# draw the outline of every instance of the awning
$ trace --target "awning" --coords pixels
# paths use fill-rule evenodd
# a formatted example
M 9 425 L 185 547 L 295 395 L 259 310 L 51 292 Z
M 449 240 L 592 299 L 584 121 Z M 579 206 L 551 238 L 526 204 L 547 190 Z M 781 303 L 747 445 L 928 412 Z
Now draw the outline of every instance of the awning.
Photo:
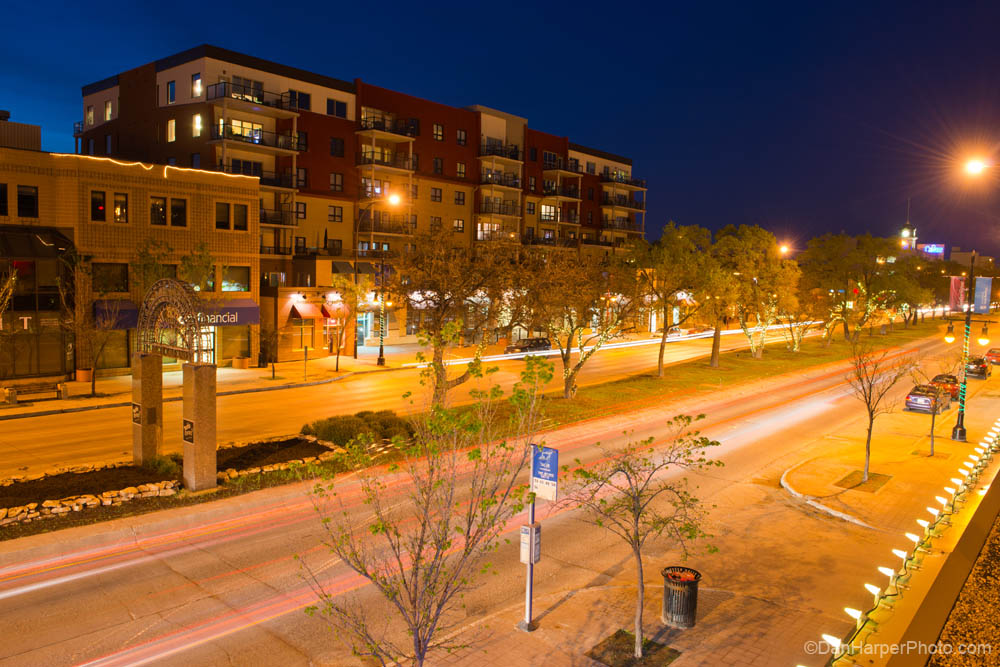
M 369 274 L 374 275 L 378 273 L 378 272 L 372 264 L 367 262 L 356 262 L 357 272 L 360 274 Z
M 218 326 L 239 326 L 260 324 L 259 307 L 253 299 L 243 298 L 220 302 L 207 302 L 203 304 L 207 325 Z
M 334 319 L 342 317 L 346 311 L 345 305 L 341 303 L 325 303 L 321 305 L 321 310 L 323 317 Z
M 93 301 L 95 324 L 98 328 L 108 328 L 122 330 L 136 328 L 138 323 L 138 308 L 132 301 L 123 299 L 105 299 Z
M 340 261 L 334 260 L 332 263 L 332 270 L 334 273 L 345 274 L 350 274 L 354 273 L 354 269 L 352 265 L 348 262 L 344 261 Z
M 302 319 L 319 319 L 324 317 L 320 310 L 315 304 L 304 302 L 294 303 L 291 309 L 290 316 L 291 318 Z

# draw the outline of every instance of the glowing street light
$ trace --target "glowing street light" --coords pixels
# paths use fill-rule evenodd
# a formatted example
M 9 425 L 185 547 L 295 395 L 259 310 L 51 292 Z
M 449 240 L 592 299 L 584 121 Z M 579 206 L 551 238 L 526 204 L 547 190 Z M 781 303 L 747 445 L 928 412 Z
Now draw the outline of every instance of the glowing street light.
M 782 244 L 779 248 L 779 253 L 782 255 L 786 255 L 790 252 L 790 248 L 787 244 Z
M 977 177 L 983 174 L 990 165 L 985 160 L 978 158 L 974 158 L 969 160 L 965 163 L 964 168 L 967 174 L 973 177 Z

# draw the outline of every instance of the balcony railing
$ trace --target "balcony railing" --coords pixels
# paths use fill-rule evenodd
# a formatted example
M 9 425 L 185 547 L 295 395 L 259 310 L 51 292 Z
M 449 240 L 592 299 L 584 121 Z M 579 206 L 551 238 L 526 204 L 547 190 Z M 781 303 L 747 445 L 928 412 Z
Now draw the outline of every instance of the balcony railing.
M 289 188 L 294 188 L 295 186 L 293 174 L 289 171 L 282 172 L 266 171 L 248 171 L 234 169 L 231 165 L 220 165 L 216 165 L 216 171 L 259 178 L 261 185 L 265 186 Z
M 633 209 L 638 210 L 645 210 L 645 202 L 630 197 L 620 196 L 613 197 L 605 193 L 602 199 L 602 204 L 605 206 L 613 206 Z
M 392 215 L 384 214 L 373 219 L 369 216 L 364 216 L 358 223 L 358 229 L 359 233 L 376 233 L 402 235 L 413 235 L 416 231 L 416 225 L 406 214 L 396 214 Z
M 406 153 L 397 152 L 367 153 L 364 152 L 356 154 L 356 165 L 373 165 L 390 167 L 409 170 L 416 170 L 418 167 L 418 157 L 415 153 L 412 157 Z
M 556 158 L 555 160 L 547 160 L 543 162 L 543 169 L 548 170 L 559 170 L 568 171 L 576 173 L 584 173 L 578 162 L 571 161 L 560 158 Z
M 496 156 L 518 161 L 522 161 L 522 152 L 519 146 L 511 144 L 506 145 L 502 144 L 481 144 L 480 151 L 480 156 Z
M 537 245 L 561 247 L 577 247 L 577 239 L 532 236 L 522 235 L 522 243 L 526 245 Z
M 494 172 L 482 172 L 480 182 L 484 185 L 495 185 L 520 189 L 521 183 L 520 175 Z
M 614 229 L 623 231 L 642 232 L 642 226 L 632 221 L 617 221 L 605 215 L 602 221 L 604 227 L 610 229 Z
M 73 133 L 74 137 L 83 135 L 84 127 L 84 123 L 82 120 L 74 122 L 73 127 Z
M 239 101 L 243 101 L 258 105 L 291 111 L 298 111 L 297 99 L 288 92 L 278 93 L 266 91 L 246 85 L 223 81 L 208 85 L 206 91 L 206 99 L 211 100 L 227 98 Z
M 342 245 L 331 244 L 326 247 L 311 246 L 299 245 L 294 248 L 294 255 L 304 257 L 314 257 L 318 256 L 329 257 L 340 257 L 344 256 L 344 250 Z
M 519 203 L 515 201 L 504 201 L 500 202 L 488 201 L 480 201 L 479 213 L 484 214 L 490 214 L 514 216 L 521 216 L 521 209 Z
M 265 255 L 291 255 L 293 254 L 291 246 L 270 246 L 260 245 L 260 254 Z
M 578 186 L 558 185 L 553 184 L 551 185 L 543 185 L 542 193 L 546 196 L 556 196 L 580 199 L 580 191 Z
M 301 151 L 307 151 L 307 146 L 305 138 L 299 135 L 294 135 L 290 133 L 278 133 L 260 130 L 235 129 L 231 124 L 222 127 L 212 126 L 212 140 L 218 140 L 222 139 L 286 150 Z
M 600 178 L 601 182 L 610 183 L 620 183 L 637 187 L 646 188 L 646 181 L 643 179 L 630 178 L 623 174 L 614 174 L 610 173 L 606 174 L 601 173 Z
M 543 222 L 555 222 L 575 224 L 579 224 L 579 217 L 575 211 L 564 212 L 558 209 L 554 214 L 543 212 L 539 214 L 539 220 Z
M 585 237 L 581 239 L 582 244 L 589 245 L 594 245 L 608 247 L 613 247 L 613 242 L 599 239 Z
M 260 223 L 272 225 L 297 226 L 297 219 L 291 210 L 273 209 L 268 209 L 260 208 Z
M 386 116 L 370 116 L 362 117 L 359 122 L 359 129 L 364 130 L 377 130 L 409 137 L 414 137 L 419 136 L 419 120 L 414 118 L 410 119 L 405 119 L 393 118 Z

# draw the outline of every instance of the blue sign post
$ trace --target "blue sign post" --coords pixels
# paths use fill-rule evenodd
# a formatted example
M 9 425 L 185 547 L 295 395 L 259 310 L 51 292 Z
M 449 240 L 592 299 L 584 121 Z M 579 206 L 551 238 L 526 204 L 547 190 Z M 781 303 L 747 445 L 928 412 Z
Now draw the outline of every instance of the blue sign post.
M 540 524 L 535 522 L 535 498 L 555 500 L 557 496 L 558 450 L 533 444 L 528 445 L 532 448 L 530 482 L 530 489 L 535 497 L 529 505 L 529 523 L 521 528 L 521 561 L 526 564 L 525 617 L 517 626 L 523 631 L 530 632 L 535 629 L 532 618 L 533 565 L 540 559 Z

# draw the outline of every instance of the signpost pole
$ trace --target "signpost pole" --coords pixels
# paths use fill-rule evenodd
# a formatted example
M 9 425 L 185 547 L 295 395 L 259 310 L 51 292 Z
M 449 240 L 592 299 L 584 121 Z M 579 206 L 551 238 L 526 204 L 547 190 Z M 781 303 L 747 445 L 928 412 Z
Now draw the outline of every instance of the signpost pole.
M 533 544 L 529 548 L 529 555 L 527 562 L 525 597 L 525 615 L 523 621 L 518 624 L 518 628 L 526 632 L 530 632 L 534 630 L 532 622 L 532 604 L 533 582 L 533 560 L 530 552 L 533 551 Z M 529 535 L 535 521 L 535 507 L 534 496 L 532 496 L 532 500 L 529 506 L 529 513 L 528 517 L 529 529 Z M 528 444 L 532 448 L 531 465 L 531 470 L 529 479 L 533 480 L 534 476 L 534 454 L 535 444 Z

